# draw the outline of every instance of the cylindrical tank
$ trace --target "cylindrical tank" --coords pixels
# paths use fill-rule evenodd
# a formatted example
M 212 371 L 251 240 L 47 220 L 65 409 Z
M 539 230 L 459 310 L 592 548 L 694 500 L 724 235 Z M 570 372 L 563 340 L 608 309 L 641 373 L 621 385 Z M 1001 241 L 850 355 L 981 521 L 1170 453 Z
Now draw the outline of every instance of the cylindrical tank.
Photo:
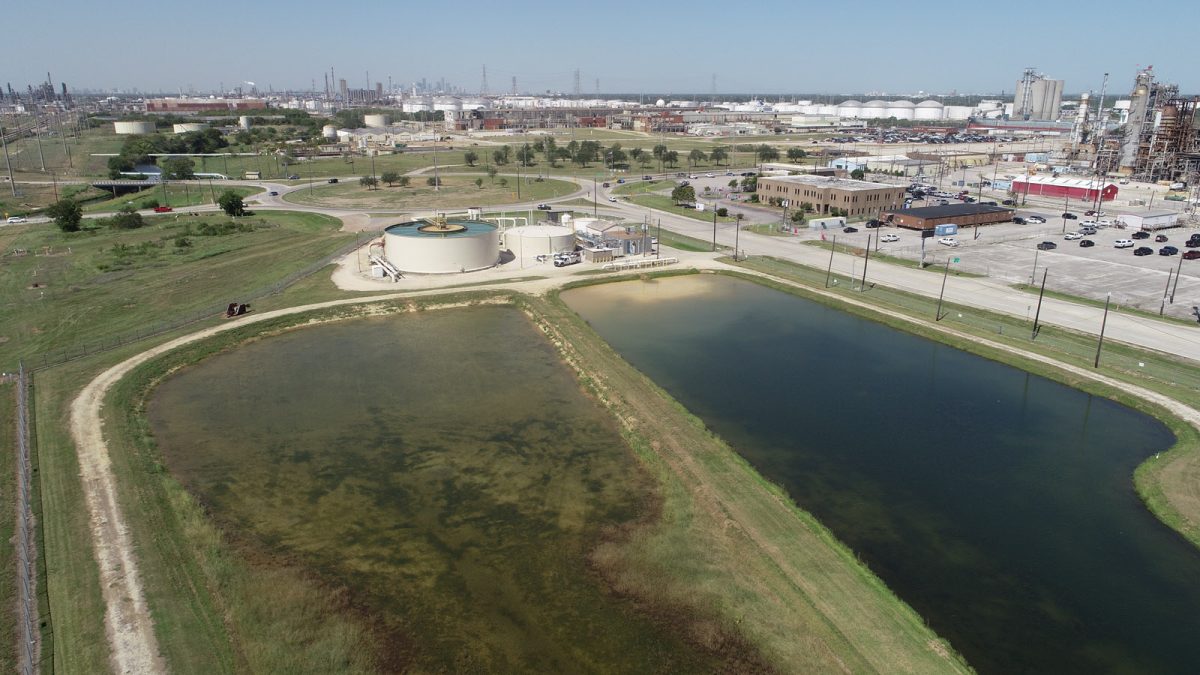
M 386 114 L 366 114 L 364 117 L 364 125 L 368 128 L 383 128 L 388 126 L 390 122 L 389 116 Z
M 208 126 L 203 123 L 182 123 L 180 124 L 173 124 L 173 133 L 178 134 L 190 132 L 197 132 L 202 131 Z
M 915 116 L 915 106 L 911 101 L 901 100 L 888 102 L 883 116 L 890 118 L 895 118 L 899 120 L 912 120 Z
M 971 106 L 945 106 L 944 111 L 944 119 L 953 120 L 966 120 L 970 118 L 975 111 L 975 108 Z
M 245 130 L 249 130 L 251 127 L 251 118 L 248 116 L 240 116 L 238 120 L 238 125 L 241 129 Z
M 861 116 L 865 119 L 876 119 L 884 117 L 887 104 L 881 100 L 872 100 L 862 105 Z
M 119 135 L 153 134 L 156 130 L 154 122 L 144 121 L 116 121 L 114 124 L 114 132 Z
M 860 101 L 854 100 L 848 100 L 837 105 L 837 115 L 842 118 L 857 118 L 861 116 L 862 112 L 862 105 Z
M 552 255 L 557 253 L 573 251 L 575 247 L 575 235 L 571 228 L 555 225 L 528 225 L 508 229 L 503 234 L 503 247 L 512 253 L 518 260 L 532 258 L 541 255 Z
M 338 138 L 337 127 L 333 125 L 324 125 L 322 128 L 322 136 L 327 139 L 331 140 L 335 140 Z
M 464 220 L 448 220 L 443 223 L 422 220 L 397 223 L 386 228 L 384 236 L 385 257 L 401 271 L 422 274 L 441 274 L 467 272 L 493 267 L 499 260 L 499 234 L 496 226 L 487 222 Z
M 926 100 L 916 105 L 914 119 L 927 121 L 943 120 L 944 106 L 941 102 L 933 100 Z

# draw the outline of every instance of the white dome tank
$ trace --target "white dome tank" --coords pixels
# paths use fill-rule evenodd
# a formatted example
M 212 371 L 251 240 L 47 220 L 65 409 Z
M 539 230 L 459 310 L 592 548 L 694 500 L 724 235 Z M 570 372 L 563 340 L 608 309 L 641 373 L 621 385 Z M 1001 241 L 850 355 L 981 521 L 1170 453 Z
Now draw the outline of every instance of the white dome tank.
M 903 100 L 898 101 L 892 101 L 888 103 L 883 116 L 890 118 L 895 118 L 899 120 L 912 120 L 915 116 L 915 105 L 911 101 Z
M 128 135 L 151 134 L 155 133 L 155 126 L 154 122 L 144 121 L 116 121 L 114 124 L 114 132 L 119 135 Z
M 887 104 L 881 100 L 872 100 L 862 105 L 861 116 L 866 119 L 876 119 L 884 117 Z
M 486 222 L 466 220 L 426 221 L 399 222 L 384 229 L 384 256 L 402 272 L 425 274 L 443 274 L 475 271 L 495 266 L 499 261 L 499 234 L 496 225 Z
M 504 249 L 508 250 L 518 259 L 531 259 L 541 255 L 552 255 L 556 253 L 574 251 L 576 243 L 574 231 L 570 228 L 557 225 L 529 225 L 506 229 L 502 236 Z
M 943 119 L 944 111 L 944 107 L 942 103 L 934 100 L 926 100 L 916 105 L 914 112 L 914 119 L 928 121 L 939 121 Z
M 856 100 L 848 100 L 837 105 L 837 116 L 844 118 L 859 118 L 862 114 L 862 103 Z

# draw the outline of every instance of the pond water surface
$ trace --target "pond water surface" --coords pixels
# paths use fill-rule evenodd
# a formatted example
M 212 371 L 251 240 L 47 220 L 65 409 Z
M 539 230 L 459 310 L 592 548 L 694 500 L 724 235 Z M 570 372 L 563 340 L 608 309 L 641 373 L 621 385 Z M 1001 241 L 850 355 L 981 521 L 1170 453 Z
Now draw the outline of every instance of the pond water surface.
M 148 408 L 153 431 L 169 467 L 233 535 L 251 547 L 312 570 L 333 585 L 344 585 L 392 639 L 380 649 L 387 667 L 414 672 L 701 672 L 719 669 L 711 659 L 606 590 L 587 558 L 595 543 L 654 507 L 653 487 L 619 435 L 609 413 L 584 394 L 555 351 L 520 312 L 511 308 L 479 308 L 350 321 L 308 328 L 254 342 L 213 357 L 166 380 L 156 390 Z
M 666 389 L 807 510 L 816 515 L 981 672 L 1197 672 L 1200 668 L 1200 552 L 1148 513 L 1134 491 L 1131 474 L 1141 461 L 1174 443 L 1170 431 L 1151 417 L 1046 379 L 749 282 L 707 275 L 568 290 L 562 297 L 627 359 Z

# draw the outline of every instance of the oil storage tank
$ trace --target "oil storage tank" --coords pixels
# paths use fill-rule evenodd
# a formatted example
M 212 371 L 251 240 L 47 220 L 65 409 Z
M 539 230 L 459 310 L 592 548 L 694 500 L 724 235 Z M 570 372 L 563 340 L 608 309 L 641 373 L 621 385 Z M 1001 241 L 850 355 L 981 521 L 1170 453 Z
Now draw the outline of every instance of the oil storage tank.
M 424 274 L 445 274 L 475 271 L 496 266 L 500 257 L 499 234 L 496 224 L 479 221 L 440 218 L 436 219 L 401 222 L 384 229 L 384 256 L 402 272 Z
M 155 133 L 156 129 L 154 122 L 146 121 L 114 121 L 114 132 L 118 135 L 128 135 L 151 134 Z
M 390 122 L 389 114 L 366 114 L 364 117 L 364 126 L 368 128 L 384 128 L 388 126 Z
M 516 259 L 531 259 L 541 255 L 553 255 L 558 253 L 574 251 L 576 245 L 574 231 L 570 228 L 558 225 L 529 225 L 511 228 L 504 231 L 502 246 L 513 254 Z

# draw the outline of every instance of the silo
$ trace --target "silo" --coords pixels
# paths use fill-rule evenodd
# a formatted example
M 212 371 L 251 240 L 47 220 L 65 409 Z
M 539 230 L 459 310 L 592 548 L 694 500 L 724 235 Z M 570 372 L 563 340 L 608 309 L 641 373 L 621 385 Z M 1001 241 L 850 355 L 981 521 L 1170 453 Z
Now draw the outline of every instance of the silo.
M 366 114 L 364 117 L 364 125 L 368 128 L 384 128 L 388 126 L 390 122 L 390 117 L 386 114 Z
M 114 124 L 114 132 L 119 135 L 129 135 L 152 134 L 156 131 L 154 122 L 144 121 L 116 121 Z
M 249 130 L 251 127 L 251 118 L 248 116 L 240 116 L 238 119 L 238 127 L 244 130 Z
M 338 137 L 337 128 L 333 125 L 324 125 L 322 128 L 322 135 L 325 139 L 332 140 L 336 141 Z

